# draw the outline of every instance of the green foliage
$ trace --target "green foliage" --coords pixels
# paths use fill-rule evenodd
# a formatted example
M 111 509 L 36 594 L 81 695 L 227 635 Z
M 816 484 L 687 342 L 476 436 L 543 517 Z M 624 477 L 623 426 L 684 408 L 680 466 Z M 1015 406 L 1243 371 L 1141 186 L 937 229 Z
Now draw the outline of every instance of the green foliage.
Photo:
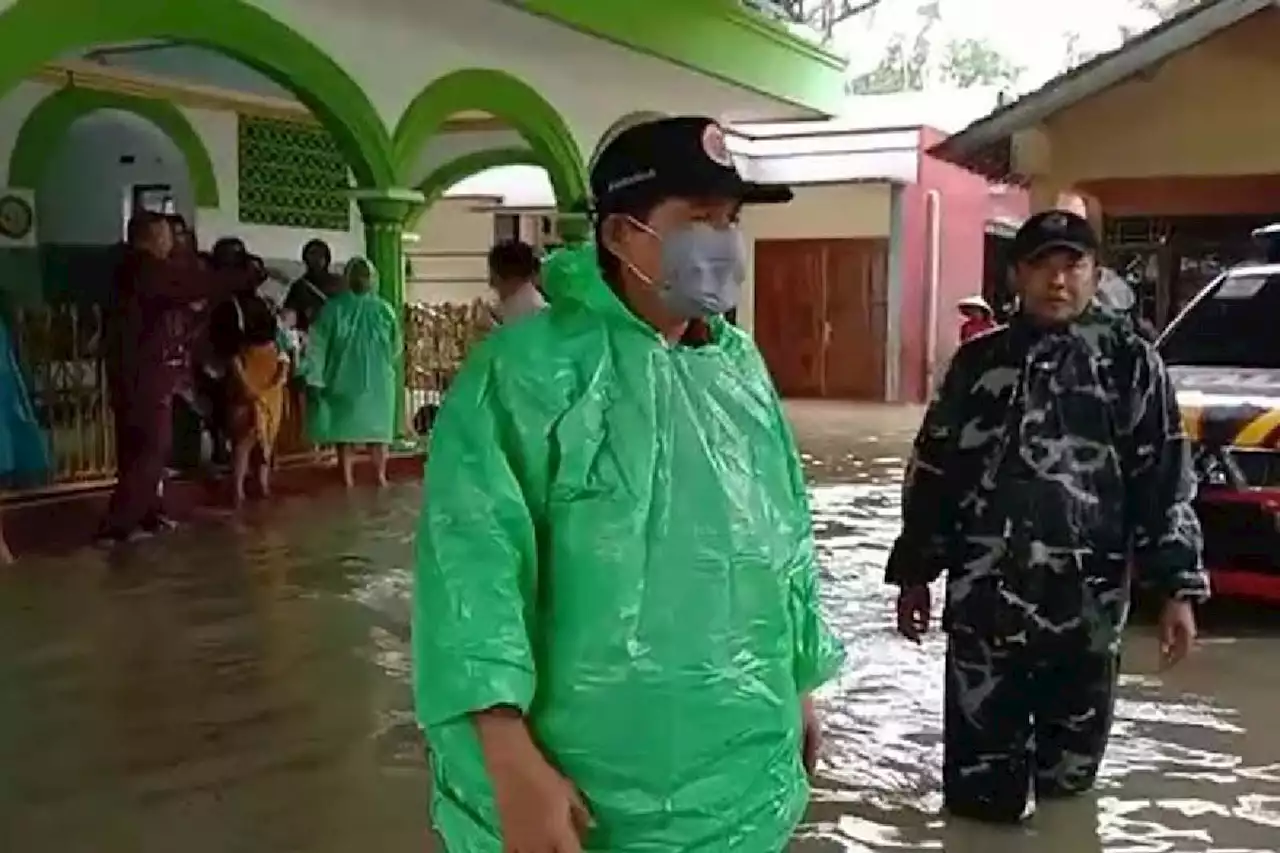
M 939 73 L 943 80 L 952 85 L 963 87 L 986 85 L 996 85 L 1013 86 L 1018 80 L 1023 70 L 983 40 L 967 38 L 948 42 L 944 48 L 939 67 Z
M 941 15 L 939 0 L 925 0 L 917 10 L 924 22 L 912 38 L 900 35 L 889 42 L 879 63 L 872 70 L 849 81 L 848 92 L 855 94 L 881 94 L 922 90 L 931 84 L 959 87 L 990 85 L 1013 86 L 1023 71 L 985 40 L 971 38 L 950 40 L 940 45 L 936 44 L 935 34 Z

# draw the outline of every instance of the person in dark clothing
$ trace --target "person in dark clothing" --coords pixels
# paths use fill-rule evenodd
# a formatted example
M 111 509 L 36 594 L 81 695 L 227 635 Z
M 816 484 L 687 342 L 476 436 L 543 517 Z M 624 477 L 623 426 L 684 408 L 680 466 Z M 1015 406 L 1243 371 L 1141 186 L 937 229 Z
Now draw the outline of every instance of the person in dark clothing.
M 200 300 L 190 305 L 183 315 L 183 321 L 186 325 L 183 333 L 190 342 L 192 369 L 179 389 L 178 398 L 181 405 L 175 411 L 173 467 L 179 469 L 195 467 L 199 458 L 199 436 L 201 420 L 197 399 L 198 373 L 197 366 L 203 362 L 205 354 L 202 346 L 206 336 L 208 317 L 208 300 Z M 170 261 L 188 273 L 198 275 L 208 264 L 208 257 L 199 252 L 196 236 L 183 216 L 176 214 L 166 214 L 173 236 L 173 248 L 170 254 Z
M 296 328 L 303 333 L 307 332 L 328 299 L 341 289 L 343 283 L 331 270 L 333 260 L 331 250 L 325 242 L 317 239 L 309 241 L 304 247 L 302 257 L 305 268 L 304 274 L 292 284 L 284 302 L 284 309 L 292 311 L 296 319 Z
M 901 532 L 887 564 L 886 582 L 898 586 L 898 631 L 917 643 L 930 624 L 930 582 L 947 573 L 943 627 L 948 636 L 944 730 L 944 787 L 946 807 L 955 816 L 1002 823 L 1021 820 L 1033 782 L 1037 801 L 1077 794 L 1091 789 L 1108 740 L 1132 566 L 1166 596 L 1159 629 L 1164 663 L 1171 666 L 1188 653 L 1195 636 L 1194 604 L 1209 597 L 1200 526 L 1192 507 L 1195 483 L 1172 383 L 1158 354 L 1127 321 L 1093 303 L 1098 241 L 1087 221 L 1068 212 L 1052 211 L 1029 218 L 1012 244 L 1021 306 L 1009 325 L 961 345 L 923 421 L 908 470 Z
M 231 460 L 231 450 L 228 429 L 232 415 L 228 369 L 244 343 L 246 316 L 252 316 L 255 322 L 261 322 L 264 314 L 274 323 L 274 315 L 268 303 L 256 294 L 256 289 L 265 277 L 264 269 L 248 251 L 240 238 L 227 237 L 216 241 L 211 254 L 212 269 L 236 286 L 215 295 L 209 312 L 206 333 L 206 360 L 199 374 L 200 390 L 207 411 L 206 428 L 210 437 L 214 461 L 220 464 Z
M 99 536 L 104 541 L 117 542 L 172 526 L 163 512 L 161 485 L 172 444 L 172 401 L 191 370 L 187 317 L 191 304 L 226 289 L 226 279 L 172 260 L 173 239 L 170 225 L 163 216 L 143 212 L 129 223 L 129 252 L 116 271 L 106 356 L 108 383 L 116 424 L 118 479 Z

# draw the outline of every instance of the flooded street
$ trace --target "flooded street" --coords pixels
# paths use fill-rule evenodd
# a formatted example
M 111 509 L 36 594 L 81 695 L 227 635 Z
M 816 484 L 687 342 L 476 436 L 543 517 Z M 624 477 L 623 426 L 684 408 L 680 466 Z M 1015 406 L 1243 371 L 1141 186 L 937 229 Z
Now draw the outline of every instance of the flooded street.
M 410 705 L 408 629 L 412 544 L 421 490 L 404 484 L 383 495 L 338 493 L 263 509 L 238 524 L 197 524 L 114 556 L 86 550 L 72 559 L 34 558 L 0 577 L 0 850 L 69 853 L 256 853 L 425 851 L 427 779 Z M 939 816 L 942 637 L 915 648 L 892 633 L 890 591 L 881 584 L 882 567 L 896 530 L 903 457 L 915 421 L 904 413 L 801 406 L 794 414 L 814 488 L 814 509 L 824 563 L 826 611 L 850 652 L 845 672 L 822 694 L 829 729 L 826 767 L 796 850 L 1078 853 L 1262 853 L 1280 848 L 1280 618 L 1215 619 L 1199 653 L 1179 671 L 1157 674 L 1155 642 L 1145 628 L 1132 630 L 1113 740 L 1097 798 L 1047 808 L 1023 829 L 999 831 L 946 824 Z

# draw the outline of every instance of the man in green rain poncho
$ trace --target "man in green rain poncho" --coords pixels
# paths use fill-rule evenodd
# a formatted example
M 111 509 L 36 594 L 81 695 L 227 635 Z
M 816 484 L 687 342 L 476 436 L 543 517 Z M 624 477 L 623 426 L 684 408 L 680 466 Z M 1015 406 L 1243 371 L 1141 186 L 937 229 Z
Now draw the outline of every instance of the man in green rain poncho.
M 497 330 L 471 355 L 446 397 L 432 434 L 418 547 L 414 626 L 417 717 L 427 734 L 434 777 L 434 821 L 449 853 L 541 853 L 658 851 L 776 853 L 784 849 L 806 806 L 819 731 L 809 693 L 837 671 L 842 653 L 819 616 L 817 567 L 804 481 L 793 439 L 761 359 L 750 339 L 719 316 L 735 306 L 746 272 L 737 220 L 742 203 L 789 200 L 790 191 L 746 183 L 734 168 L 720 126 L 706 118 L 673 118 L 631 127 L 609 143 L 592 171 L 597 245 L 560 252 L 543 267 L 550 308 Z

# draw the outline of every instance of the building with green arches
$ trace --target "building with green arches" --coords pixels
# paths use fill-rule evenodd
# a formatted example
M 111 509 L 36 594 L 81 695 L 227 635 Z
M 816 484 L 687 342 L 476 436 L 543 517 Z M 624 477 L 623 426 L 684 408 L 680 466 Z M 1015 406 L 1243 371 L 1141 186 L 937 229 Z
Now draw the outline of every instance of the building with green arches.
M 324 238 L 339 261 L 361 253 L 375 262 L 383 295 L 398 306 L 406 303 L 406 230 L 442 234 L 458 223 L 423 217 L 461 179 L 496 166 L 522 164 L 543 168 L 555 193 L 555 211 L 543 219 L 559 239 L 576 240 L 586 232 L 578 210 L 587 193 L 587 165 L 598 143 L 623 117 L 638 114 L 707 114 L 729 122 L 821 117 L 834 112 L 843 94 L 843 63 L 800 33 L 734 0 L 476 0 L 457 4 L 348 3 L 343 0 L 129 0 L 0 0 L 0 291 L 7 311 L 48 303 L 90 305 L 100 300 L 127 217 L 138 205 L 180 213 L 193 225 L 204 249 L 223 236 L 237 236 L 271 265 L 289 272 L 306 240 Z M 63 374 L 82 357 L 72 352 L 40 376 L 44 384 L 59 388 L 81 382 Z M 89 414 L 102 412 L 100 394 L 83 402 Z
M 831 111 L 841 95 L 842 63 L 807 38 L 733 0 L 672 0 L 477 2 L 365 15 L 353 21 L 350 5 L 334 0 L 219 0 L 186 5 L 161 0 L 14 0 L 0 5 L 0 213 L 0 251 L 11 254 L 41 246 L 66 246 L 71 253 L 114 237 L 119 198 L 89 203 L 84 199 L 111 186 L 172 187 L 173 206 L 189 215 L 205 243 L 233 232 L 266 258 L 292 258 L 303 241 L 317 234 L 333 241 L 339 255 L 366 252 L 382 269 L 386 296 L 402 299 L 401 231 L 454 182 L 495 164 L 526 163 L 546 168 L 562 210 L 570 210 L 585 196 L 585 164 L 600 137 L 622 116 L 638 112 L 711 114 L 729 121 L 813 117 Z M 142 125 L 164 145 L 132 144 L 124 128 Z M 66 151 L 69 135 L 94 157 Z M 97 145 L 82 123 L 97 118 Z

